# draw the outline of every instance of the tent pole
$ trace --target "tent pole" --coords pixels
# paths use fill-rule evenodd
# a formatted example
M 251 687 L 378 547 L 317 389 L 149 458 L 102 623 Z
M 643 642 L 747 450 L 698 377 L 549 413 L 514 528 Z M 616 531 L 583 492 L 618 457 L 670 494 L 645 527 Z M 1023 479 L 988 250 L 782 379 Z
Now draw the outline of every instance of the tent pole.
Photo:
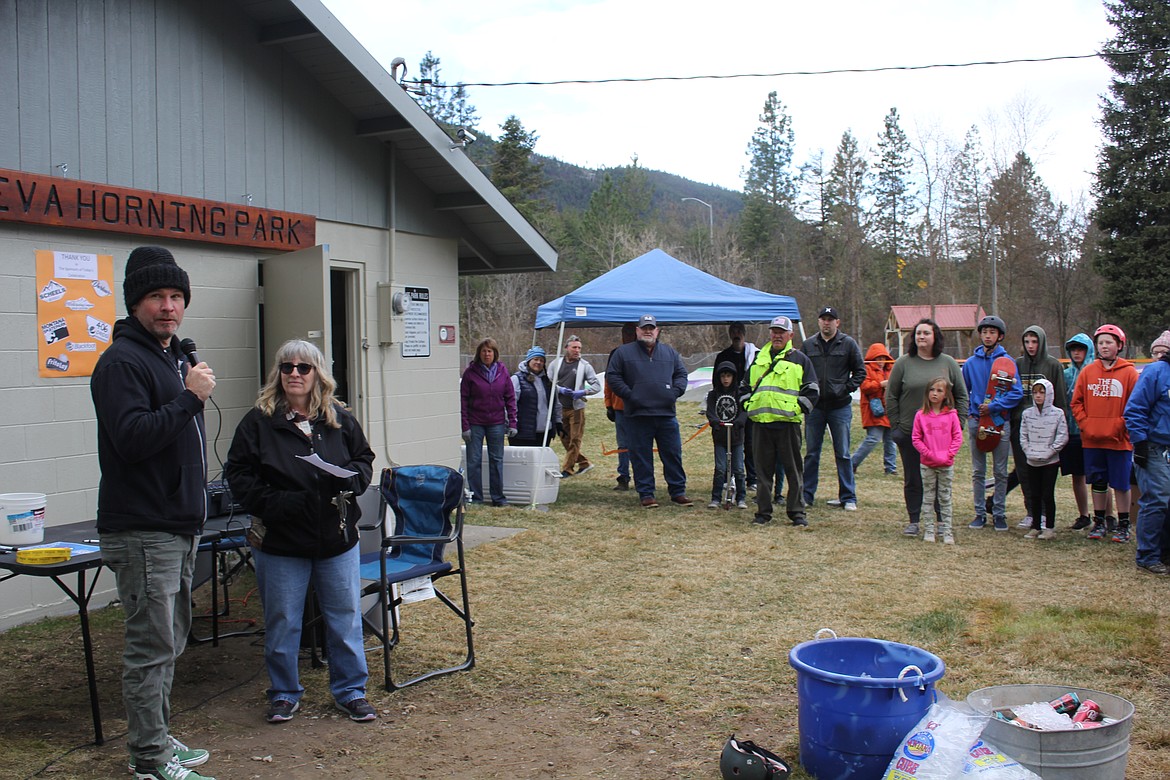
M 548 399 L 545 431 L 547 436 L 553 414 L 555 399 L 558 392 L 557 380 L 555 376 L 550 375 L 551 384 L 553 396 Z M 538 466 L 534 460 L 531 485 L 533 486 L 531 502 L 528 509 L 537 509 L 536 494 L 536 487 L 538 480 Z M 556 355 L 556 359 L 560 359 L 565 328 L 565 324 L 562 319 L 559 328 Z M 553 360 L 546 360 L 546 372 L 551 366 Z M 534 345 L 536 338 L 536 333 L 534 329 Z

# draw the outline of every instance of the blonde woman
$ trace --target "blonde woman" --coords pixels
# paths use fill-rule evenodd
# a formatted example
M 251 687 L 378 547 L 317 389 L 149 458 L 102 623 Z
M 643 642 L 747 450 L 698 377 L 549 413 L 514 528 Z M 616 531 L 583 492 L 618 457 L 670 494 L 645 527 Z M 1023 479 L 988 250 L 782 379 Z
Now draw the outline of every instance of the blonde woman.
M 336 385 L 318 348 L 307 341 L 293 340 L 283 344 L 255 405 L 237 427 L 225 469 L 233 494 L 253 517 L 248 539 L 253 550 L 266 627 L 265 658 L 271 684 L 266 719 L 273 724 L 288 721 L 299 708 L 303 691 L 297 669 L 306 594 L 312 584 L 324 619 L 331 692 L 337 707 L 355 721 L 372 721 L 378 716 L 364 696 L 368 675 L 362 636 L 357 522 L 361 514 L 355 499 L 370 485 L 374 455 L 356 419 L 334 396 Z M 314 454 L 329 463 L 357 473 L 349 477 L 334 477 L 301 459 Z

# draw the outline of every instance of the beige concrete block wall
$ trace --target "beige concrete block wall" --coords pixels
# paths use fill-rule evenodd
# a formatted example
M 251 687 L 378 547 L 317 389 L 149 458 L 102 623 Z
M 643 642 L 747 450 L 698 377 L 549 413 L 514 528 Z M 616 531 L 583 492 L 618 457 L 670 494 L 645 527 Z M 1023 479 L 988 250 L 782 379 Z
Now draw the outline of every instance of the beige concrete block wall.
M 362 335 L 369 347 L 362 350 L 365 429 L 381 469 L 391 458 L 398 463 L 436 463 L 458 467 L 460 457 L 459 380 L 461 369 L 458 343 L 439 344 L 439 326 L 460 326 L 456 241 L 323 221 L 318 223 L 318 242 L 330 245 L 329 261 L 362 267 Z M 118 317 L 126 316 L 120 294 L 126 258 L 133 247 L 152 241 L 94 233 L 3 225 L 0 229 L 0 492 L 45 492 L 48 496 L 47 523 L 53 525 L 94 519 L 100 474 L 96 454 L 96 426 L 87 378 L 41 379 L 37 374 L 35 306 L 35 251 L 39 249 L 112 254 L 119 297 Z M 158 242 L 168 247 L 192 279 L 192 301 L 179 332 L 197 342 L 200 355 L 217 372 L 216 405 L 206 408 L 209 474 L 218 477 L 237 423 L 253 403 L 266 367 L 259 366 L 257 268 L 262 252 L 185 242 Z M 378 344 L 377 283 L 429 288 L 431 356 L 404 359 L 400 344 Z M 67 614 L 75 609 L 54 586 L 25 577 L 0 585 L 0 629 L 46 614 Z M 113 579 L 106 573 L 94 597 L 95 607 L 112 599 Z
M 47 495 L 46 523 L 50 526 L 95 519 L 99 471 L 96 452 L 97 435 L 88 377 L 42 378 L 38 375 L 37 354 L 35 251 L 40 250 L 86 252 L 113 256 L 118 318 L 126 315 L 121 293 L 126 257 L 135 246 L 151 242 L 167 246 L 192 279 L 192 300 L 179 334 L 196 340 L 201 357 L 215 367 L 218 383 L 214 398 L 219 409 L 209 406 L 205 414 L 209 440 L 208 456 L 212 477 L 219 471 L 216 450 L 224 458 L 236 423 L 253 401 L 258 386 L 256 280 L 257 255 L 252 250 L 18 225 L 0 224 L 0 492 L 41 492 Z M 47 614 L 69 614 L 76 608 L 51 582 L 22 577 L 0 584 L 0 629 Z M 101 579 L 92 605 L 102 605 L 112 598 L 113 579 L 107 572 Z M 220 441 L 213 440 L 222 415 Z
M 332 223 L 318 223 L 318 243 L 329 244 L 331 261 L 364 263 L 365 270 L 364 307 L 364 335 L 369 348 L 364 350 L 366 434 L 377 455 L 376 470 L 386 466 L 391 458 L 398 463 L 437 463 L 457 467 L 459 459 L 459 365 L 458 340 L 451 344 L 439 344 L 438 330 L 441 325 L 458 327 L 459 320 L 457 243 L 453 240 Z M 430 356 L 403 358 L 401 344 L 379 345 L 377 284 L 387 282 L 397 287 L 424 287 L 430 290 Z

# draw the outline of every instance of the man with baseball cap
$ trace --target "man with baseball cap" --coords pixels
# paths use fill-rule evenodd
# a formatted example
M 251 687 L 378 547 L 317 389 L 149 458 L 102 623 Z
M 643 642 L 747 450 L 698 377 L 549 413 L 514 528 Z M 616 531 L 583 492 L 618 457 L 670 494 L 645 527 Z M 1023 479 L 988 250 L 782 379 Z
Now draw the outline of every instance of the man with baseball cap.
M 111 345 L 100 357 L 90 382 L 96 414 L 100 479 L 97 507 L 97 523 L 103 562 L 114 573 L 119 598 L 125 614 L 122 688 L 127 717 L 127 735 L 131 767 L 140 780 L 201 780 L 205 777 L 189 770 L 208 761 L 208 750 L 189 748 L 169 734 L 169 700 L 176 659 L 184 649 L 191 621 L 191 584 L 198 541 L 206 518 L 206 453 L 203 408 L 216 384 L 213 372 L 204 361 L 192 366 L 182 353 L 176 334 L 191 298 L 190 280 L 168 249 L 146 245 L 130 252 L 123 287 L 128 316 L 115 324 Z
M 826 505 L 852 511 L 857 509 L 855 484 L 851 456 L 852 393 L 859 388 L 865 377 L 865 363 L 857 342 L 840 330 L 840 316 L 833 306 L 824 306 L 818 313 L 819 332 L 802 344 L 801 350 L 811 361 L 818 379 L 820 391 L 816 406 L 806 414 L 807 449 L 803 465 L 804 474 L 803 495 L 806 505 L 812 505 L 817 491 L 821 453 L 826 426 L 831 434 L 838 480 L 837 498 L 828 500 Z
M 753 447 L 757 474 L 757 510 L 753 523 L 766 524 L 772 521 L 773 482 L 777 464 L 783 468 L 788 487 L 786 506 L 787 515 L 793 526 L 807 526 L 804 500 L 801 449 L 801 425 L 803 418 L 817 404 L 819 389 L 815 369 L 805 353 L 791 349 L 793 323 L 787 316 L 777 316 L 770 323 L 770 343 L 760 349 L 749 369 L 741 389 L 741 401 L 754 425 Z
M 611 355 L 606 376 L 607 383 L 624 402 L 623 419 L 635 486 L 643 509 L 657 508 L 653 452 L 656 443 L 672 503 L 689 508 L 694 503 L 685 495 L 686 477 L 682 462 L 682 446 L 676 411 L 676 402 L 687 390 L 687 371 L 678 353 L 671 346 L 658 342 L 659 331 L 655 315 L 642 315 L 637 324 L 637 340 L 620 346 Z

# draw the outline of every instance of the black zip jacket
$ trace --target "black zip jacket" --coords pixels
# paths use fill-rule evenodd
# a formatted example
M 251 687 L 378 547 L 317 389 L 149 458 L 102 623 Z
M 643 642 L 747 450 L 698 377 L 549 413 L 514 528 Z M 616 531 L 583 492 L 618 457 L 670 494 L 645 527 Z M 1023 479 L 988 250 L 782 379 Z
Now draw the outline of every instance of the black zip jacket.
M 839 330 L 835 337 L 826 343 L 819 332 L 803 342 L 800 349 L 810 360 L 818 377 L 820 392 L 817 407 L 823 410 L 835 410 L 851 403 L 851 393 L 859 388 L 865 377 L 865 366 L 861 351 L 855 340 Z
M 361 515 L 356 499 L 371 483 L 374 454 L 354 416 L 339 406 L 336 413 L 341 428 L 330 428 L 320 417 L 312 422 L 312 436 L 308 437 L 280 411 L 270 417 L 257 408 L 251 409 L 237 427 L 224 470 L 234 497 L 251 514 L 262 521 L 265 531 L 259 547 L 266 553 L 301 558 L 330 558 L 345 552 L 358 542 L 357 522 Z M 358 472 L 356 476 L 345 478 L 333 477 L 297 457 L 314 454 L 329 463 Z M 343 531 L 333 498 L 342 490 L 353 491 Z
M 132 315 L 115 323 L 111 345 L 99 359 L 91 379 L 91 393 L 97 418 L 98 454 L 101 476 L 98 496 L 97 523 L 98 532 L 139 531 L 163 531 L 183 535 L 199 535 L 206 518 L 206 456 L 202 401 L 184 386 L 188 367 L 177 347 L 178 339 L 174 337 L 166 350 Z

